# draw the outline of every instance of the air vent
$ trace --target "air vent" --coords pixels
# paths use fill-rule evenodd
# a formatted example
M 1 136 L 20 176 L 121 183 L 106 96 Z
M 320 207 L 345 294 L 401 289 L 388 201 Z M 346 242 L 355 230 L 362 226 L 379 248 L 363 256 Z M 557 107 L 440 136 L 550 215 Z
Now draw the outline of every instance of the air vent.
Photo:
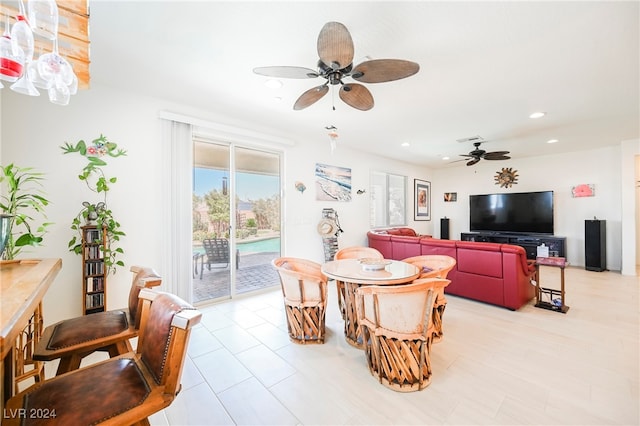
M 463 139 L 458 139 L 457 142 L 461 143 L 465 143 L 469 142 L 473 143 L 478 142 L 484 142 L 484 138 L 480 136 L 471 136 L 473 137 L 461 138 Z

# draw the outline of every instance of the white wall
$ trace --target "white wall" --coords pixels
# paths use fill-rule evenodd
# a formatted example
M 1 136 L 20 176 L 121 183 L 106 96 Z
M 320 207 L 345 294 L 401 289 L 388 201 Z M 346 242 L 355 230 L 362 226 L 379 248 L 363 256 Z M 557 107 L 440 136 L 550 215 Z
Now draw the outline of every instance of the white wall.
M 475 166 L 449 169 L 435 170 L 433 186 L 435 219 L 435 234 L 439 236 L 439 218 L 446 216 L 450 218 L 451 238 L 459 239 L 460 233 L 469 231 L 469 195 L 475 194 L 539 191 L 554 190 L 554 219 L 555 235 L 567 237 L 566 249 L 568 261 L 573 265 L 584 266 L 584 220 L 596 218 L 606 220 L 607 230 L 607 268 L 613 270 L 621 270 L 621 198 L 620 194 L 621 182 L 620 166 L 621 150 L 619 146 L 601 149 L 551 156 L 544 156 L 503 161 L 482 161 Z M 510 167 L 518 171 L 518 183 L 509 188 L 501 188 L 494 180 L 497 171 L 504 167 Z M 574 198 L 571 195 L 571 186 L 584 183 L 595 185 L 595 197 Z M 457 203 L 444 203 L 443 192 L 458 192 Z
M 375 170 L 408 175 L 407 213 L 411 226 L 421 233 L 439 237 L 439 218 L 451 217 L 452 239 L 468 229 L 468 194 L 508 191 L 556 190 L 556 234 L 567 236 L 569 261 L 577 265 L 583 264 L 584 220 L 596 216 L 607 221 L 608 268 L 620 270 L 621 205 L 620 148 L 610 148 L 565 155 L 514 160 L 507 162 L 482 162 L 475 166 L 434 171 L 347 149 L 339 140 L 337 150 L 331 155 L 327 138 L 323 135 L 316 141 L 297 141 L 297 146 L 285 147 L 284 217 L 286 222 L 283 254 L 323 261 L 322 240 L 315 230 L 323 208 L 331 207 L 337 210 L 344 233 L 339 240 L 340 246 L 366 245 L 366 233 L 369 228 L 369 173 Z M 81 314 L 80 258 L 68 252 L 67 244 L 73 232 L 68 227 L 83 201 L 95 199 L 76 177 L 84 163 L 78 154 L 63 155 L 59 147 L 65 142 L 75 143 L 80 139 L 90 140 L 102 133 L 128 151 L 127 157 L 109 159 L 108 172 L 119 179 L 110 192 L 109 206 L 118 216 L 127 236 L 123 239 L 124 261 L 127 266 L 108 279 L 108 309 L 125 306 L 131 278 L 128 268 L 131 264 L 151 265 L 163 274 L 161 241 L 166 227 L 162 222 L 162 201 L 166 191 L 160 183 L 164 172 L 161 165 L 161 122 L 158 118 L 159 111 L 170 111 L 237 127 L 248 127 L 246 123 L 227 117 L 217 117 L 206 112 L 152 98 L 138 96 L 94 85 L 90 91 L 80 91 L 66 108 L 50 104 L 45 96 L 33 98 L 2 90 L 0 96 L 1 113 L 0 156 L 3 165 L 13 162 L 22 167 L 33 167 L 47 175 L 47 196 L 53 202 L 47 212 L 49 220 L 55 223 L 45 240 L 45 245 L 32 250 L 28 257 L 61 257 L 63 268 L 44 300 L 46 323 Z M 352 168 L 353 191 L 351 203 L 321 202 L 315 200 L 314 169 L 316 162 Z M 414 177 L 432 182 L 432 221 L 412 222 L 413 201 L 412 196 Z M 499 189 L 492 179 L 500 167 L 513 167 L 519 171 L 519 183 L 509 190 Z M 570 186 L 582 183 L 596 184 L 596 197 L 576 199 L 570 197 Z M 458 202 L 445 204 L 442 200 L 444 192 L 458 192 Z M 296 181 L 303 181 L 308 188 L 302 195 L 293 188 Z M 253 129 L 270 132 L 279 137 L 289 136 L 272 129 Z M 357 189 L 366 189 L 365 195 L 356 195 Z
M 163 271 L 161 242 L 164 229 L 161 207 L 165 190 L 160 183 L 164 172 L 161 166 L 161 122 L 158 118 L 159 111 L 169 111 L 239 127 L 248 127 L 240 121 L 216 116 L 187 107 L 94 85 L 90 91 L 80 91 L 66 108 L 51 104 L 44 96 L 36 98 L 16 94 L 8 90 L 1 90 L 1 137 L 0 156 L 3 166 L 12 162 L 22 167 L 32 167 L 46 174 L 46 194 L 51 203 L 47 211 L 48 219 L 54 223 L 45 239 L 45 245 L 32 250 L 23 257 L 58 257 L 63 259 L 63 268 L 44 299 L 45 318 L 47 323 L 81 314 L 81 258 L 67 251 L 67 243 L 74 232 L 68 227 L 85 200 L 99 200 L 76 178 L 85 163 L 79 154 L 63 155 L 60 146 L 67 142 L 75 144 L 80 138 L 89 141 L 102 133 L 129 153 L 126 157 L 108 159 L 107 173 L 119 179 L 109 193 L 108 206 L 116 213 L 126 235 L 122 242 L 126 267 L 108 278 L 108 309 L 125 306 L 131 278 L 128 267 L 134 264 L 153 266 L 162 275 Z M 420 168 L 349 150 L 340 145 L 332 156 L 327 137 L 318 142 L 302 142 L 296 146 L 286 148 L 284 211 L 286 223 L 283 253 L 323 261 L 322 240 L 315 230 L 324 207 L 337 209 L 344 233 L 339 240 L 340 245 L 365 244 L 368 227 L 368 187 L 370 169 L 409 174 L 409 192 L 414 177 L 430 180 L 429 172 Z M 352 168 L 354 194 L 351 203 L 315 202 L 314 171 L 316 162 Z M 414 227 L 422 233 L 430 233 L 432 222 L 421 222 Z M 296 180 L 303 181 L 309 189 L 302 195 L 293 188 Z M 364 195 L 355 195 L 355 189 L 367 189 Z

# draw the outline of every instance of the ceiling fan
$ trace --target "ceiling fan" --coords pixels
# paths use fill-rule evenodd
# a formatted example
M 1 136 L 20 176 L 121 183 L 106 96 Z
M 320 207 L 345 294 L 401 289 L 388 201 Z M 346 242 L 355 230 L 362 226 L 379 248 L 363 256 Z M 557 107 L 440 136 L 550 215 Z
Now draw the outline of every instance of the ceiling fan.
M 305 91 L 297 100 L 294 105 L 294 110 L 301 110 L 313 104 L 329 92 L 329 85 L 340 85 L 339 96 L 344 102 L 352 107 L 363 111 L 370 110 L 374 105 L 373 97 L 368 89 L 364 85 L 357 83 L 344 83 L 342 79 L 349 77 L 363 83 L 377 83 L 397 80 L 414 75 L 419 71 L 419 64 L 410 61 L 395 59 L 386 59 L 368 60 L 353 67 L 354 46 L 351 36 L 346 26 L 338 22 L 329 22 L 324 25 L 319 34 L 317 42 L 317 49 L 319 58 L 316 70 L 308 68 L 292 66 L 278 66 L 258 67 L 253 70 L 256 74 L 272 77 L 301 79 L 322 77 L 326 80 L 323 84 Z
M 512 158 L 506 155 L 509 154 L 509 151 L 501 151 L 487 152 L 479 148 L 481 143 L 482 142 L 475 142 L 474 145 L 475 149 L 467 154 L 460 155 L 471 159 L 466 163 L 467 166 L 471 166 L 477 163 L 482 159 L 489 160 L 506 160 Z M 456 160 L 459 161 L 466 161 L 466 159 Z

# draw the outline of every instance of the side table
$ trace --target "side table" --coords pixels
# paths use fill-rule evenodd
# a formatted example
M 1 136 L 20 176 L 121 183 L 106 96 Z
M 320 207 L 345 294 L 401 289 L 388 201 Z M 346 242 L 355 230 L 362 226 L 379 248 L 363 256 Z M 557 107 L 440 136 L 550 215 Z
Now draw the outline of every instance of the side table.
M 535 307 L 565 313 L 570 309 L 565 303 L 565 282 L 564 271 L 568 263 L 564 257 L 537 257 L 535 265 L 536 265 L 536 302 Z M 539 268 L 541 265 L 546 266 L 556 267 L 560 268 L 560 289 L 555 289 L 543 287 L 540 286 L 540 272 Z M 544 301 L 542 299 L 543 294 L 549 297 L 550 302 Z

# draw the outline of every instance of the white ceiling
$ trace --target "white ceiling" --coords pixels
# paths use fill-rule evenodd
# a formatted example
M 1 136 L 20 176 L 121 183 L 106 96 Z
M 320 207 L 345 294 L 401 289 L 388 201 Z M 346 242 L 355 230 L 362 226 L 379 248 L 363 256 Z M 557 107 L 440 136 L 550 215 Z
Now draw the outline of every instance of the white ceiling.
M 430 167 L 464 166 L 465 162 L 450 163 L 473 149 L 472 143 L 460 143 L 455 140 L 478 135 L 488 141 L 481 147 L 488 151 L 509 150 L 513 159 L 615 145 L 621 141 L 640 137 L 639 2 L 421 2 L 245 1 L 143 2 L 90 0 L 91 83 L 136 91 L 230 117 L 228 124 L 238 124 L 292 140 L 330 145 L 325 126 L 337 126 L 339 144 Z M 319 31 L 328 20 L 345 23 L 354 40 L 356 64 L 366 59 L 398 58 L 417 62 L 421 68 L 417 75 L 398 81 L 367 85 L 377 104 L 367 113 L 350 108 L 331 92 L 306 110 L 294 111 L 291 107 L 302 92 L 325 81 L 321 79 L 284 80 L 282 89 L 269 89 L 263 84 L 267 78 L 251 72 L 257 66 L 287 65 L 315 68 L 318 59 L 316 44 Z M 534 111 L 547 111 L 546 117 L 534 120 L 527 117 Z M 548 139 L 558 139 L 559 143 L 547 144 Z M 409 148 L 400 147 L 401 142 L 411 143 Z

